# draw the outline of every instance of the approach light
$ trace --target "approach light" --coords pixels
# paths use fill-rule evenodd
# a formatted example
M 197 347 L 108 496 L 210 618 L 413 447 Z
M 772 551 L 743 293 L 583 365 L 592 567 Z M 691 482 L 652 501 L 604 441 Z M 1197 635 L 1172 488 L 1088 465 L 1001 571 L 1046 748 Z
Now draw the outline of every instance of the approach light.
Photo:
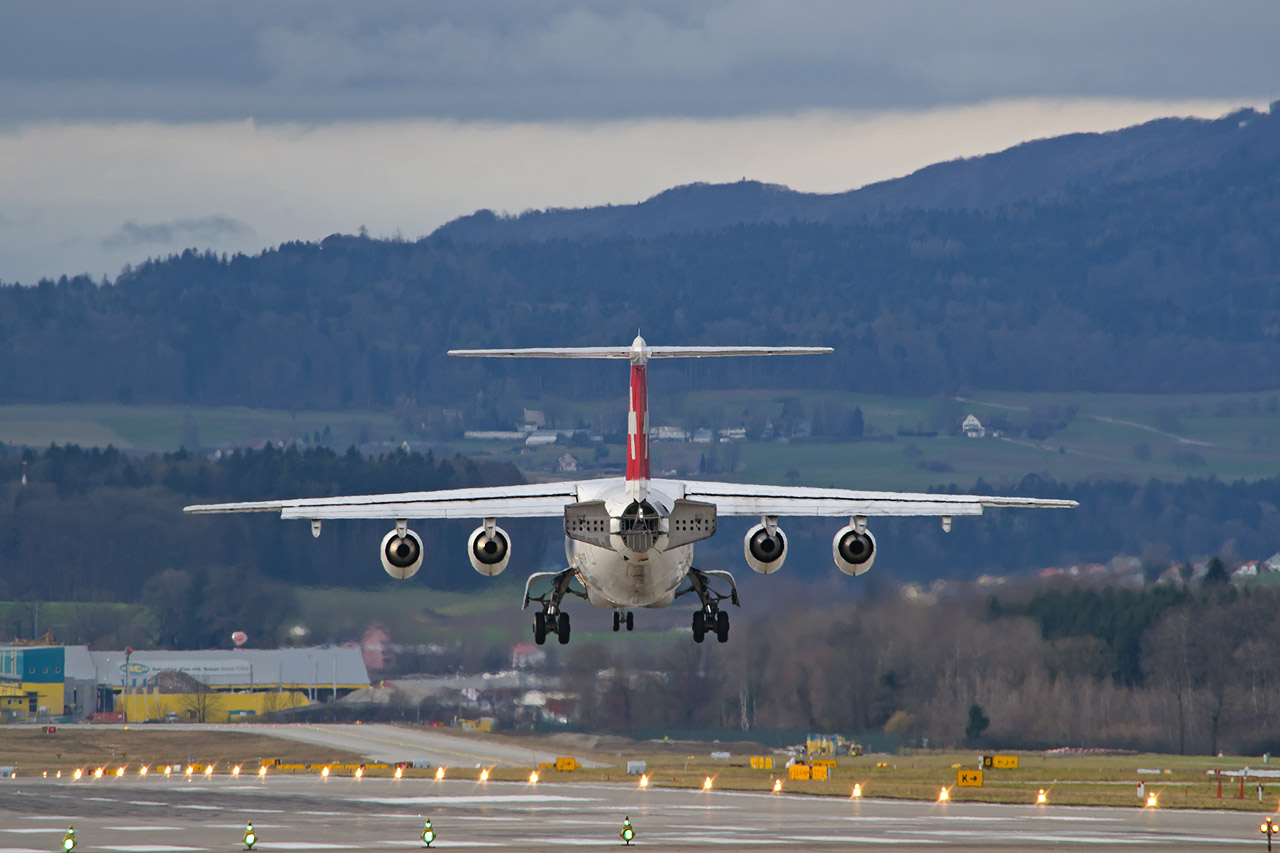
M 258 839 L 256 831 L 250 819 L 247 824 L 243 834 L 242 840 L 246 850 L 252 850 Z
M 488 768 L 483 768 L 480 774 L 479 780 L 482 782 L 487 782 L 489 777 L 489 772 Z
M 421 839 L 426 847 L 430 847 L 436 837 L 431 820 L 428 818 L 421 833 Z
M 624 821 L 620 832 L 620 836 L 624 841 L 625 845 L 629 847 L 635 835 L 634 829 L 629 819 L 629 816 L 624 816 Z
M 1271 817 L 1266 817 L 1264 823 L 1260 824 L 1259 831 L 1267 835 L 1268 845 L 1269 850 L 1271 847 L 1271 838 L 1273 834 L 1280 833 L 1280 824 L 1275 823 Z
M 538 773 L 536 771 L 532 771 L 529 777 L 529 782 L 532 784 L 536 784 L 538 781 Z
M 402 778 L 403 772 L 402 767 L 397 767 L 394 774 L 394 779 L 398 779 Z
M 713 784 L 712 777 L 706 777 L 702 786 L 703 790 L 711 790 Z
M 1047 803 L 1047 792 L 1043 789 L 1039 789 L 1037 794 L 1036 801 L 1037 805 L 1042 805 Z
M 639 781 L 639 788 L 647 788 L 649 784 L 649 779 L 647 774 L 642 774 Z
M 73 850 L 77 845 L 76 835 L 73 825 L 70 825 L 64 837 L 62 844 L 62 849 L 68 853 Z
M 860 783 L 855 783 L 852 792 L 851 796 L 854 798 L 862 798 L 862 791 Z
M 938 802 L 945 802 L 949 801 L 949 792 L 948 788 L 944 787 L 940 789 L 938 798 Z
M 438 767 L 435 775 L 436 780 L 443 780 L 445 777 L 445 768 L 442 766 Z
M 1157 797 L 1156 793 L 1153 792 L 1148 794 L 1145 803 L 1146 807 L 1155 808 L 1158 804 Z
M 782 789 L 782 783 L 781 779 L 775 779 L 772 789 L 774 793 L 780 793 Z

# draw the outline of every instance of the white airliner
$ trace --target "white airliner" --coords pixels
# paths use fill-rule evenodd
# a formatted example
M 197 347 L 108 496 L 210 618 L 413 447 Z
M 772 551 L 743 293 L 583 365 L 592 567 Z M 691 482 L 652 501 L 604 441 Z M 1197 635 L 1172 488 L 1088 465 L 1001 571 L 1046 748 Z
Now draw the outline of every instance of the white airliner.
M 570 618 L 561 605 L 566 594 L 581 596 L 597 607 L 613 609 L 613 629 L 633 629 L 633 608 L 664 608 L 686 592 L 696 594 L 701 605 L 693 617 L 693 638 L 700 643 L 709 632 L 725 643 L 729 630 L 728 614 L 719 605 L 726 599 L 739 605 L 735 580 L 728 571 L 701 570 L 693 566 L 693 543 L 715 534 L 718 516 L 758 516 L 761 520 L 744 536 L 745 561 L 756 573 L 771 574 L 782 566 L 789 546 L 777 519 L 781 516 L 829 516 L 849 519 L 835 534 L 832 546 L 834 564 L 846 575 L 860 575 L 871 567 L 876 555 L 875 539 L 865 526 L 869 516 L 935 516 L 949 532 L 953 516 L 980 515 L 986 507 L 1071 508 L 1075 501 L 1006 497 L 861 491 L 659 479 L 650 479 L 647 363 L 655 358 L 818 354 L 832 352 L 828 347 L 651 347 L 638 335 L 630 347 L 452 350 L 451 356 L 626 359 L 630 360 L 630 397 L 625 477 L 499 487 L 188 506 L 187 513 L 279 511 L 282 518 L 310 520 L 315 537 L 326 519 L 392 519 L 396 525 L 382 540 L 380 554 L 383 567 L 393 578 L 408 579 L 424 562 L 421 538 L 407 526 L 410 519 L 471 518 L 483 520 L 467 540 L 469 562 L 481 575 L 496 576 L 505 570 L 511 555 L 510 537 L 496 522 L 503 517 L 563 517 L 568 565 L 564 570 L 533 573 L 526 582 L 523 607 L 538 601 L 532 633 L 540 645 L 551 631 L 562 645 L 570 639 Z M 530 592 L 535 582 L 549 581 L 549 589 L 536 596 Z M 712 579 L 728 583 L 728 594 L 712 589 Z

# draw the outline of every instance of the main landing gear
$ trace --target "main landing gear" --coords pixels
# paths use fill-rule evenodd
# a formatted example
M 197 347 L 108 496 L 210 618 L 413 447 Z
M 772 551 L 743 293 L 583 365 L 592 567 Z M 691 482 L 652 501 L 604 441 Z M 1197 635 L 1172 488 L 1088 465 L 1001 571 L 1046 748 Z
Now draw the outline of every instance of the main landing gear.
M 693 614 L 692 628 L 694 642 L 702 643 L 707 633 L 714 633 L 719 643 L 727 642 L 729 631 L 729 618 L 728 613 L 720 609 L 720 602 L 728 598 L 734 606 L 740 606 L 734 577 L 728 571 L 704 571 L 691 568 L 689 572 L 690 587 L 677 593 L 677 597 L 692 592 L 698 595 L 701 608 Z M 727 581 L 731 587 L 728 596 L 709 587 L 709 578 L 719 578 Z
M 585 599 L 586 592 L 570 588 L 570 582 L 576 578 L 576 571 L 571 568 L 558 572 L 539 572 L 533 574 L 527 579 L 523 608 L 527 608 L 531 601 L 538 601 L 542 606 L 541 611 L 534 613 L 533 632 L 535 643 L 541 645 L 545 643 L 548 632 L 556 634 L 560 645 L 568 644 L 571 633 L 571 626 L 569 614 L 561 611 L 561 603 L 566 594 L 576 595 Z M 553 582 L 550 590 L 538 596 L 531 596 L 530 587 L 536 580 L 549 579 Z
M 634 626 L 634 618 L 632 612 L 626 610 L 624 618 L 623 612 L 616 609 L 613 613 L 613 631 L 616 632 L 620 631 L 621 627 L 625 622 L 626 631 L 631 632 Z

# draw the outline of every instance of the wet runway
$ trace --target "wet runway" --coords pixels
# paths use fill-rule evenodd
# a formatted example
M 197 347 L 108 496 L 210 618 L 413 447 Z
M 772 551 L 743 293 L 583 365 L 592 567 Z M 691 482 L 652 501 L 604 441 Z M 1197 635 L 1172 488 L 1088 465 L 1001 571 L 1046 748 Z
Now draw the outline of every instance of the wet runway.
M 618 834 L 625 814 L 636 828 L 636 846 L 657 850 L 724 850 L 736 847 L 855 851 L 896 849 L 1057 851 L 1166 850 L 1197 851 L 1266 847 L 1254 814 L 1185 811 L 919 803 L 764 794 L 637 788 L 633 785 L 595 783 L 539 784 L 331 778 L 281 776 L 264 780 L 131 778 L 70 781 L 19 778 L 0 782 L 0 853 L 41 853 L 57 849 L 68 824 L 75 823 L 80 851 L 117 851 L 121 853 L 182 853 L 239 849 L 242 827 L 251 818 L 261 837 L 256 850 L 307 851 L 422 848 L 418 833 L 429 816 L 438 835 L 434 849 L 511 848 L 540 850 L 622 846 Z

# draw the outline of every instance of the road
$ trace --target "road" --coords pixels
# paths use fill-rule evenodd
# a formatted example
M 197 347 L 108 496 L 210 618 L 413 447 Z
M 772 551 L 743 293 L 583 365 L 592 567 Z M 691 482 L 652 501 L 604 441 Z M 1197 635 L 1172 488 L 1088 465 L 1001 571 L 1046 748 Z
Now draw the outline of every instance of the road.
M 0 781 L 0 853 L 37 853 L 56 849 L 68 824 L 74 823 L 81 850 L 126 853 L 191 853 L 237 849 L 245 821 L 252 820 L 260 835 L 259 850 L 381 850 L 422 846 L 418 835 L 426 818 L 432 819 L 440 849 L 489 848 L 560 851 L 567 847 L 617 847 L 624 814 L 634 822 L 637 846 L 651 850 L 802 849 L 809 851 L 934 850 L 1081 851 L 1209 851 L 1264 847 L 1256 815 L 1242 813 L 930 803 L 666 789 L 640 789 L 633 784 L 580 783 L 546 784 L 300 777 L 254 779 L 168 780 L 154 776 L 72 781 L 34 778 Z

